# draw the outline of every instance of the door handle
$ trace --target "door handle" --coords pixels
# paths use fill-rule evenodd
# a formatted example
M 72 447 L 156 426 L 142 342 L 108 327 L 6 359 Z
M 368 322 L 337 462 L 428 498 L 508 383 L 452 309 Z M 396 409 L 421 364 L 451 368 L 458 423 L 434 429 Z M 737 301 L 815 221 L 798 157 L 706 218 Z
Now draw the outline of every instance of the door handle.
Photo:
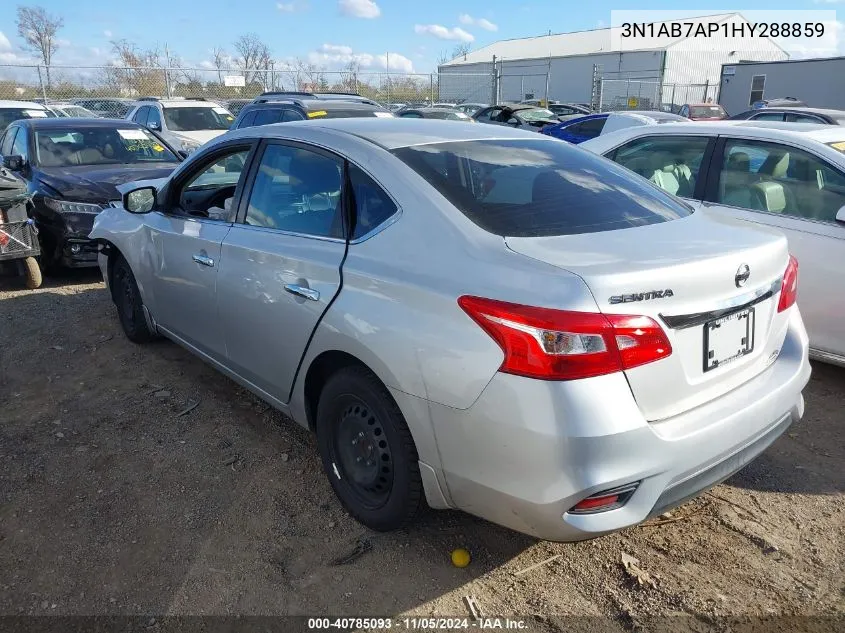
M 194 254 L 192 257 L 193 261 L 199 264 L 210 267 L 214 266 L 214 259 L 204 255 L 198 254 Z
M 294 284 L 286 284 L 284 288 L 286 292 L 314 301 L 318 301 L 320 296 L 320 292 L 309 288 Z

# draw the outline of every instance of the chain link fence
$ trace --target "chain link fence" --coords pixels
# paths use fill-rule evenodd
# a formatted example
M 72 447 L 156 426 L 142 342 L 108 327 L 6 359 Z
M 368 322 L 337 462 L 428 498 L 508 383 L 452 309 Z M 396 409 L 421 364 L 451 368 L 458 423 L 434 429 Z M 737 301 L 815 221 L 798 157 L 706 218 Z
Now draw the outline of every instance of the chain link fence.
M 649 110 L 660 110 L 676 114 L 685 103 L 705 103 L 709 99 L 716 103 L 717 97 L 717 85 L 708 83 L 698 84 L 665 84 L 657 80 L 621 79 L 601 79 L 599 89 L 599 111 Z
M 158 97 L 167 98 L 201 98 L 218 101 L 251 100 L 266 91 L 354 92 L 384 104 L 430 104 L 440 102 L 459 103 L 473 101 L 489 103 L 492 92 L 491 74 L 422 74 L 321 71 L 308 68 L 227 69 L 135 67 L 104 66 L 100 67 L 50 67 L 49 72 L 45 66 L 0 65 L 0 99 L 51 101 L 68 101 L 77 99 Z

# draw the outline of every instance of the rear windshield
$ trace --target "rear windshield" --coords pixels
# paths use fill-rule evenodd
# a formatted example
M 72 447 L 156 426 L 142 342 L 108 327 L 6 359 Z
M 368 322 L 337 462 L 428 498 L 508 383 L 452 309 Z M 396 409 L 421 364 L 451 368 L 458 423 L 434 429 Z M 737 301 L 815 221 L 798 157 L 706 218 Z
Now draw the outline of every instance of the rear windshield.
M 710 105 L 706 106 L 690 106 L 690 116 L 696 118 L 708 118 L 727 117 L 726 113 L 722 107 L 718 105 Z
M 228 111 L 218 106 L 206 107 L 198 106 L 196 107 L 164 107 L 164 117 L 167 124 L 167 129 L 172 131 L 228 130 L 234 119 Z
M 532 109 L 517 110 L 516 114 L 525 121 L 536 121 L 553 119 L 557 118 L 554 113 L 544 108 L 536 108 Z
M 473 222 L 488 232 L 502 236 L 531 237 L 591 233 L 654 224 L 684 217 L 692 213 L 691 208 L 639 177 L 609 161 L 568 144 L 551 140 L 517 139 L 465 141 L 413 146 L 392 150 L 395 155 L 418 173 Z

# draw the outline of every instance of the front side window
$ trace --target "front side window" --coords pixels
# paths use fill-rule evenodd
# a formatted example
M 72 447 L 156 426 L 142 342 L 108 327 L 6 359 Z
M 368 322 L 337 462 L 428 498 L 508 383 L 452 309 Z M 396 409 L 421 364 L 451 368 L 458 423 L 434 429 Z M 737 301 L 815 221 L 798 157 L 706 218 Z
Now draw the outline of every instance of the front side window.
M 423 118 L 422 115 L 417 112 L 412 111 L 410 112 L 401 113 L 400 116 L 402 118 Z
M 686 197 L 693 197 L 702 161 L 709 142 L 708 137 L 652 136 L 637 139 L 615 150 L 612 157 L 617 163 L 646 178 L 671 194 Z
M 36 132 L 35 138 L 36 142 L 37 162 L 43 166 L 60 166 L 126 164 L 169 162 L 177 163 L 179 159 L 152 134 L 148 130 L 137 127 L 129 127 L 126 123 L 124 128 L 90 127 L 41 129 Z
M 567 132 L 590 139 L 598 137 L 600 135 L 607 120 L 607 117 L 601 117 L 584 121 L 564 128 Z
M 341 206 L 342 161 L 315 151 L 278 144 L 270 144 L 266 148 L 261 159 L 249 199 L 245 221 L 249 225 L 313 236 L 343 238 Z
M 182 212 L 192 215 L 216 220 L 233 221 L 236 211 L 233 207 L 233 203 L 237 186 L 243 175 L 249 149 L 233 148 L 226 153 L 218 156 L 203 165 L 190 176 L 179 192 L 178 203 Z
M 23 157 L 24 161 L 28 160 L 28 134 L 26 128 L 20 127 L 13 143 L 12 150 L 12 155 L 18 155 Z
M 413 169 L 472 221 L 486 231 L 502 236 L 533 237 L 589 233 L 660 223 L 687 216 L 692 212 L 686 205 L 610 161 L 554 140 L 515 139 L 466 141 L 414 146 L 392 150 L 395 155 Z
M 256 126 L 261 126 L 280 122 L 282 117 L 283 112 L 281 109 L 273 108 L 266 108 L 258 111 L 256 114 L 253 125 Z
M 140 125 L 145 126 L 147 125 L 148 116 L 151 108 L 148 106 L 144 106 L 138 109 L 138 110 L 132 118 L 132 120 Z
M 780 112 L 765 112 L 752 116 L 753 120 L 766 121 L 783 121 L 784 114 Z
M 234 119 L 223 107 L 200 106 L 196 107 L 165 107 L 163 111 L 167 129 L 173 131 L 228 130 Z
M 839 209 L 845 205 L 845 176 L 838 170 L 807 152 L 790 146 L 774 143 L 728 139 L 725 145 L 724 158 L 720 173 L 717 202 L 748 209 L 826 222 L 833 222 Z
M 149 110 L 148 117 L 146 122 L 146 126 L 159 130 L 163 129 L 162 128 L 162 121 L 161 114 L 160 110 L 156 107 L 149 106 Z
M 3 156 L 12 155 L 12 148 L 15 136 L 19 128 L 17 127 L 9 127 L 6 131 L 3 137 L 2 144 L 0 144 L 0 152 Z

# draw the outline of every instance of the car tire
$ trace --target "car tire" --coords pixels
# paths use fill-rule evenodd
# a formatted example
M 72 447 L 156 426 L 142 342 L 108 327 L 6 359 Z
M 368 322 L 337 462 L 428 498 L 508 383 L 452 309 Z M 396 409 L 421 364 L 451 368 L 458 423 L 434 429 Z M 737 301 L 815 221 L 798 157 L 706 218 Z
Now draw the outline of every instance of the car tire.
M 121 256 L 115 263 L 112 273 L 113 300 L 117 308 L 119 319 L 123 330 L 129 340 L 139 344 L 148 342 L 156 338 L 155 333 L 150 330 L 143 311 L 143 302 L 134 277 L 128 262 Z
M 411 522 L 423 506 L 423 491 L 416 447 L 409 429 L 399 408 L 384 385 L 366 368 L 353 366 L 341 369 L 328 379 L 320 395 L 316 418 L 317 439 L 325 472 L 337 496 L 347 511 L 362 524 L 376 531 L 395 530 Z
M 23 261 L 24 274 L 25 278 L 25 285 L 27 289 L 36 289 L 40 287 L 43 281 L 40 267 L 36 258 L 31 256 L 25 258 Z

